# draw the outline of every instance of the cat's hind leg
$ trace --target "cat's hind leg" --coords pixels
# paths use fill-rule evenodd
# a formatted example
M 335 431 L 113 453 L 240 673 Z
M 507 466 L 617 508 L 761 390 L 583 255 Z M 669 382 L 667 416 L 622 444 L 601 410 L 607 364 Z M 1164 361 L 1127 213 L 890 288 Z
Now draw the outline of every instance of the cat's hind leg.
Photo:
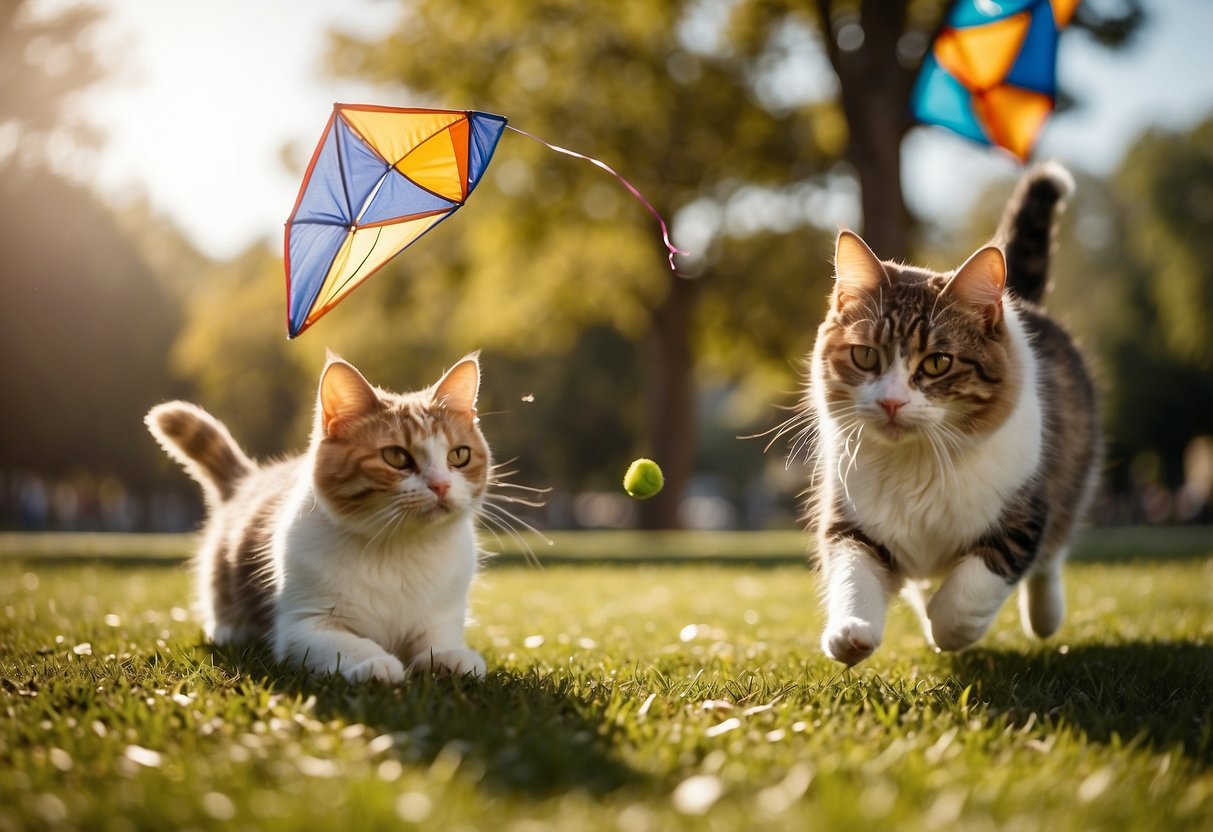
M 895 589 L 896 581 L 889 567 L 872 546 L 851 537 L 830 541 L 823 565 L 825 579 L 824 596 L 827 619 L 821 642 L 823 651 L 831 658 L 848 665 L 853 665 L 867 658 L 881 644 L 889 597 Z
M 1025 633 L 1043 639 L 1053 634 L 1060 626 L 1064 618 L 1065 606 L 1061 566 L 1064 561 L 1064 551 L 1056 555 L 1047 566 L 1032 570 L 1019 585 L 1019 607 L 1022 627 Z

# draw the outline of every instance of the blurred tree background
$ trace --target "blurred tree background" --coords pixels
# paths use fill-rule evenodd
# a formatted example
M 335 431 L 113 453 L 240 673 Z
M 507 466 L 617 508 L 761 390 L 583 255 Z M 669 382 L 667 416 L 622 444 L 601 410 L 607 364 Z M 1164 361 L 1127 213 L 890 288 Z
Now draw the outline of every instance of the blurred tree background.
M 34 477 L 119 482 L 141 493 L 191 493 L 144 434 L 140 417 L 150 404 L 181 394 L 202 402 L 256 455 L 300 449 L 307 440 L 315 380 L 327 346 L 353 361 L 376 383 L 399 390 L 428 384 L 467 350 L 483 349 L 485 428 L 500 457 L 517 457 L 518 481 L 555 488 L 542 525 L 755 526 L 794 524 L 804 472 L 785 464 L 786 444 L 737 440 L 772 428 L 796 400 L 803 363 L 828 295 L 833 236 L 840 223 L 861 228 L 879 253 L 948 269 L 991 234 L 1012 181 L 992 187 L 963 228 L 920 228 L 901 194 L 900 144 L 912 126 L 906 106 L 910 85 L 946 2 L 782 2 L 778 0 L 627 4 L 598 0 L 502 1 L 488 9 L 473 0 L 408 0 L 396 29 L 370 40 L 334 34 L 328 59 L 332 71 L 408 90 L 412 105 L 467 107 L 505 114 L 519 127 L 619 168 L 675 224 L 675 241 L 695 252 L 670 273 L 653 219 L 605 174 L 508 131 L 477 197 L 451 226 L 422 240 L 297 342 L 284 339 L 280 244 L 256 245 L 227 262 L 211 262 L 191 249 L 181 233 L 137 205 L 112 210 L 50 169 L 36 152 L 51 134 L 88 145 L 64 105 L 96 79 L 96 63 L 79 47 L 63 58 L 54 45 L 77 44 L 93 18 L 76 10 L 47 21 L 22 20 L 21 2 L 1 0 L 0 131 L 20 137 L 0 160 L 2 200 L 4 407 L 0 461 L 8 507 L 0 523 L 29 522 L 20 498 Z M 1084 177 L 1061 236 L 1052 306 L 1071 322 L 1100 367 L 1112 445 L 1104 520 L 1119 522 L 1198 516 L 1170 497 L 1188 478 L 1193 437 L 1213 432 L 1213 352 L 1206 334 L 1213 307 L 1213 255 L 1206 229 L 1213 211 L 1213 121 L 1184 134 L 1145 134 L 1106 181 Z M 644 454 L 661 461 L 670 485 L 656 500 L 637 505 L 620 496 L 618 482 L 630 458 Z M 1110 46 L 1124 45 L 1142 18 L 1131 2 L 1103 15 L 1084 6 L 1077 24 Z M 197 513 L 191 502 L 172 516 L 186 523 Z

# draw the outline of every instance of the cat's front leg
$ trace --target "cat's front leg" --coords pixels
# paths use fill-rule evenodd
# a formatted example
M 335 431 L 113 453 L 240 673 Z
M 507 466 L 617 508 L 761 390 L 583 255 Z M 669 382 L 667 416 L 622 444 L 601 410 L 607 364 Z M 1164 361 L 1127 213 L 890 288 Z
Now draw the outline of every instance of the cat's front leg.
M 950 651 L 963 649 L 973 644 L 985 634 L 1015 585 L 1034 562 L 1047 517 L 1047 510 L 1042 499 L 1032 496 L 1022 496 L 1007 507 L 992 530 L 983 536 L 953 570 L 927 605 L 931 639 L 940 650 Z
M 418 655 L 409 663 L 412 668 L 441 674 L 446 673 L 458 676 L 470 674 L 478 679 L 484 677 L 486 672 L 486 662 L 479 653 L 468 647 L 439 650 L 435 649 Z
M 390 683 L 400 683 L 407 677 L 407 670 L 401 661 L 372 640 L 346 631 L 298 623 L 285 627 L 279 627 L 275 635 L 275 652 L 279 660 L 297 661 L 313 672 L 339 673 L 352 682 L 362 682 L 373 678 Z
M 879 645 L 882 639 L 888 600 L 895 583 L 888 551 L 857 531 L 829 535 L 823 545 L 827 623 L 822 638 L 822 649 L 829 657 L 848 665 L 853 665 L 867 658 Z
M 965 556 L 944 581 L 927 605 L 927 616 L 930 627 L 929 637 L 938 648 L 945 651 L 961 650 L 972 645 L 986 633 L 1011 591 L 1012 585 L 988 568 L 979 552 Z
M 410 668 L 435 673 L 446 673 L 458 676 L 470 674 L 479 679 L 486 675 L 486 663 L 479 653 L 467 647 L 464 640 L 464 610 L 460 609 L 435 622 L 428 630 L 425 647 L 410 659 Z

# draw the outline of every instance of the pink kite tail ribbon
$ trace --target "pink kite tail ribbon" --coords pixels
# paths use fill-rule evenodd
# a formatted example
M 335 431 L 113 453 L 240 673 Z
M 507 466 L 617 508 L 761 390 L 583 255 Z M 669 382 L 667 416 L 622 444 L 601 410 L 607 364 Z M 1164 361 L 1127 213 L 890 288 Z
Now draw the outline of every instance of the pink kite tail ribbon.
M 675 254 L 686 255 L 690 253 L 679 249 L 671 243 L 667 225 L 662 216 L 642 194 L 625 178 L 608 165 L 599 160 L 560 146 L 555 145 L 533 134 L 507 123 L 507 128 L 536 141 L 559 153 L 589 162 L 611 174 L 647 209 L 658 222 L 661 229 L 663 242 L 669 253 L 668 257 L 671 270 L 679 274 L 673 260 Z

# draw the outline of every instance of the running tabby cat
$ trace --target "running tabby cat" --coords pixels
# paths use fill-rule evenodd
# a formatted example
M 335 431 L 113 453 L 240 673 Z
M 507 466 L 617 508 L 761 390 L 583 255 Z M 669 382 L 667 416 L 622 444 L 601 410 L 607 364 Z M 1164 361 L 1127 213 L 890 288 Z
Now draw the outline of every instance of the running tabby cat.
M 1054 164 L 1027 173 L 1008 206 L 995 244 L 980 249 L 955 271 L 942 273 L 880 260 L 857 235 L 843 230 L 836 241 L 836 277 L 830 310 L 819 329 L 811 360 L 809 388 L 797 424 L 806 424 L 802 442 L 812 433 L 814 518 L 827 619 L 821 646 L 830 657 L 849 665 L 867 658 L 881 642 L 888 602 L 901 589 L 920 613 L 928 638 L 942 650 L 961 650 L 980 639 L 1017 583 L 1024 630 L 1043 638 L 1056 631 L 1064 616 L 1061 570 L 1069 542 L 1089 503 L 1097 477 L 1101 449 L 1094 388 L 1084 362 L 1065 330 L 1043 310 L 1055 214 L 1074 186 L 1069 173 Z M 923 593 L 928 582 L 939 582 L 929 601 Z

